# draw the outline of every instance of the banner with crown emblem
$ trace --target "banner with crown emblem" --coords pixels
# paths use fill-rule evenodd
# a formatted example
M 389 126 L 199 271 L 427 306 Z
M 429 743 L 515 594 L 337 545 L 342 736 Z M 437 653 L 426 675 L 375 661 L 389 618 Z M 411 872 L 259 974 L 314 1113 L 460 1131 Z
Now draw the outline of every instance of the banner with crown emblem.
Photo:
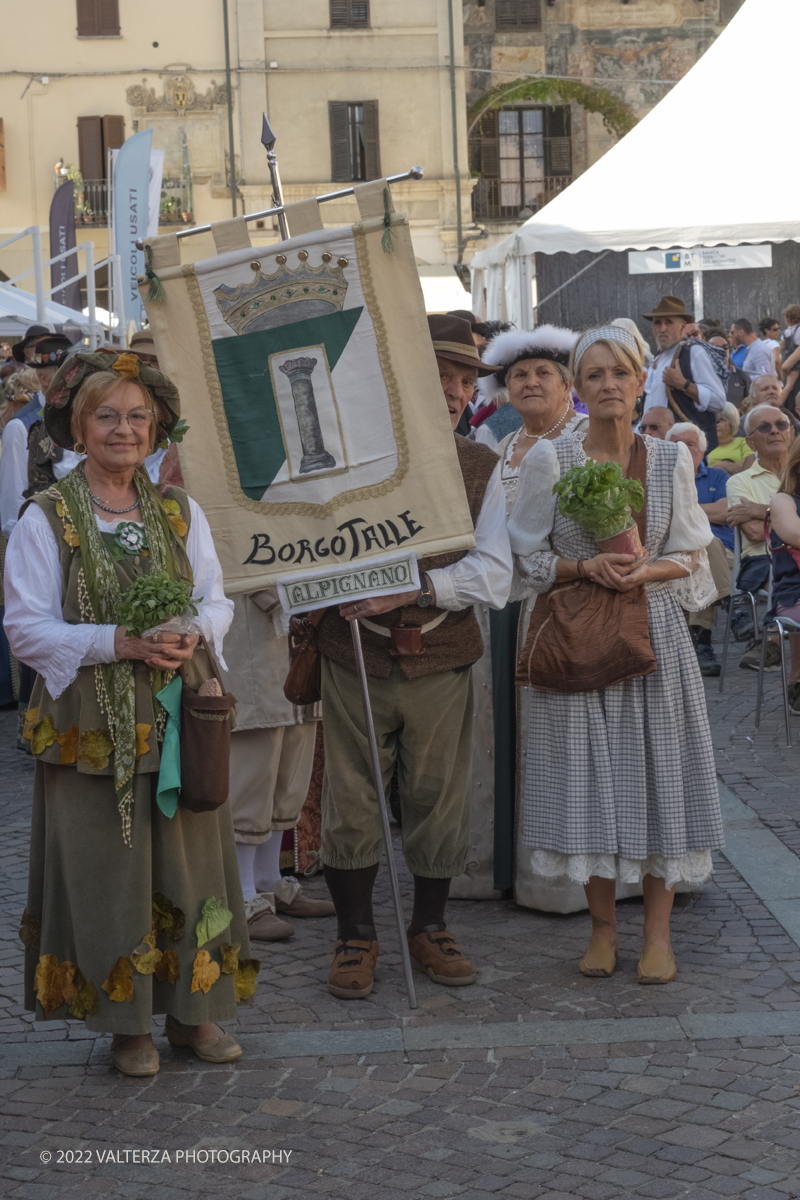
M 272 246 L 252 247 L 244 220 L 224 222 L 216 230 L 217 256 L 181 266 L 179 244 L 173 235 L 147 241 L 161 297 L 149 300 L 149 280 L 140 284 L 162 368 L 178 386 L 189 431 L 179 450 L 186 488 L 208 516 L 230 593 L 259 590 L 291 572 L 384 555 L 401 546 L 421 555 L 472 547 L 473 531 L 426 320 L 423 299 L 406 219 L 391 216 L 391 253 L 386 250 L 385 221 L 378 217 L 337 229 L 315 231 Z

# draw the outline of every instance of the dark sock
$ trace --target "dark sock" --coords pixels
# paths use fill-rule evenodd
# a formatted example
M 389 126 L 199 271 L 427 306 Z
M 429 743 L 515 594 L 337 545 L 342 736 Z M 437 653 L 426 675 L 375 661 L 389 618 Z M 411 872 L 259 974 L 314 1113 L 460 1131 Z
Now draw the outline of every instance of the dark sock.
M 324 866 L 324 876 L 336 911 L 338 923 L 338 937 L 344 941 L 349 940 L 369 941 L 375 939 L 375 931 L 372 904 L 372 894 L 379 863 L 369 867 L 351 870 L 345 870 Z
M 421 877 L 414 875 L 414 902 L 411 922 L 408 929 L 408 936 L 413 937 L 424 930 L 433 927 L 442 931 L 445 927 L 445 910 L 451 879 L 429 878 Z

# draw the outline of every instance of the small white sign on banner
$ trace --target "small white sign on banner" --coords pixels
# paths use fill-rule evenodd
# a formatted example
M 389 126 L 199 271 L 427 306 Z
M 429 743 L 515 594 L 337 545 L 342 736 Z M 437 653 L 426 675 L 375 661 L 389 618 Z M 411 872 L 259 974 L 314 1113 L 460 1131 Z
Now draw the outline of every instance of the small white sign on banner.
M 772 268 L 772 245 L 761 245 L 721 246 L 708 248 L 634 251 L 628 253 L 630 275 L 690 271 Z
M 389 556 L 369 558 L 361 563 L 334 564 L 326 568 L 318 568 L 281 577 L 276 582 L 283 610 L 290 616 L 309 611 L 352 602 L 358 600 L 417 590 L 420 586 L 417 558 L 413 552 Z

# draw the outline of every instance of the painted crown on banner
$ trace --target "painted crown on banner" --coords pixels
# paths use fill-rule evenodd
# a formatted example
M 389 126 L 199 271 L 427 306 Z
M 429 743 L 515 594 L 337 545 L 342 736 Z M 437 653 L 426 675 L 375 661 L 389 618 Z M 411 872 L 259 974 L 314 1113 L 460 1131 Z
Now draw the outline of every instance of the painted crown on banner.
M 320 266 L 312 266 L 307 252 L 301 249 L 297 256 L 300 264 L 295 268 L 287 267 L 287 257 L 283 254 L 276 256 L 278 271 L 268 275 L 261 272 L 261 262 L 253 262 L 254 279 L 233 288 L 224 284 L 214 289 L 216 302 L 225 321 L 238 335 L 293 323 L 297 321 L 327 316 L 342 310 L 349 285 L 343 274 L 348 263 L 348 258 L 339 258 L 335 266 L 331 266 L 332 256 L 329 252 L 322 253 Z

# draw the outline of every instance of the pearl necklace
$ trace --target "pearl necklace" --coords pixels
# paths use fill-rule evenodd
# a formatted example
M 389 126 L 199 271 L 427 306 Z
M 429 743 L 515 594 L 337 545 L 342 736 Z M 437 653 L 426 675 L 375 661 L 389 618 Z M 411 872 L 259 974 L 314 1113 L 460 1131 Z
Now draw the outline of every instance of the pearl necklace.
M 114 515 L 122 515 L 132 511 L 138 507 L 140 502 L 138 496 L 135 502 L 127 507 L 119 509 L 111 508 L 92 492 L 84 470 L 84 476 L 91 499 L 96 506 L 108 513 Z
M 522 435 L 532 440 L 537 440 L 545 438 L 559 427 L 568 415 L 570 408 L 570 401 L 568 400 L 563 413 L 554 425 L 549 429 L 540 434 L 529 434 L 525 428 L 521 431 Z

